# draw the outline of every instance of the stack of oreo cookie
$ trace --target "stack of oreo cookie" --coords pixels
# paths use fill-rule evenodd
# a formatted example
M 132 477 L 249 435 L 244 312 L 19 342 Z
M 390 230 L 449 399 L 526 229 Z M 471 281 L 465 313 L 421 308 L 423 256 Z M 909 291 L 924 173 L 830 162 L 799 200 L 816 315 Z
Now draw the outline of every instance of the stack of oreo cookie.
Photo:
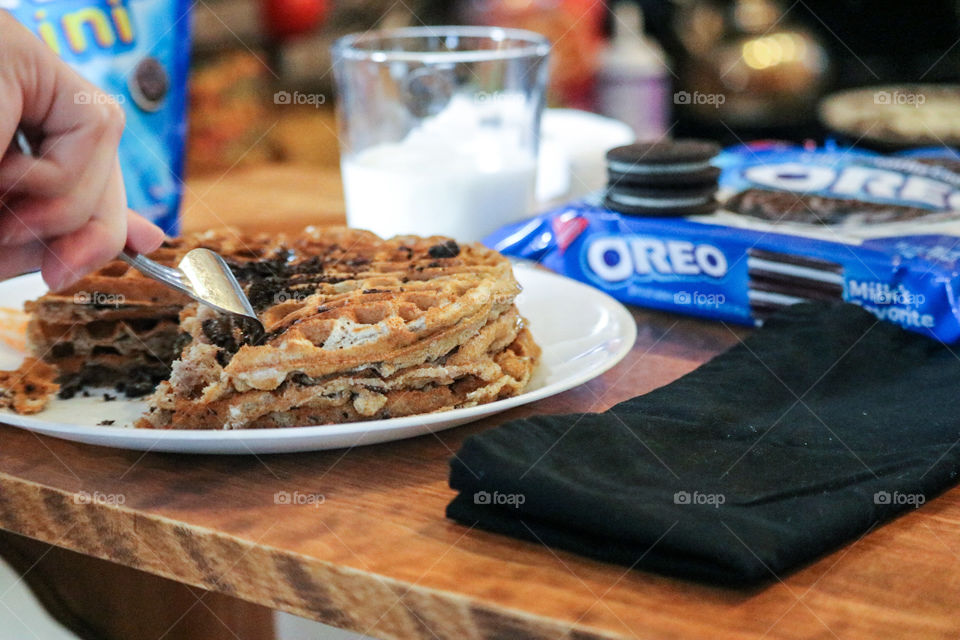
M 702 140 L 687 139 L 633 144 L 610 149 L 606 156 L 609 183 L 604 196 L 604 206 L 627 215 L 666 217 L 671 216 L 704 215 L 711 213 L 719 206 L 715 198 L 720 169 L 711 165 L 711 161 L 720 151 L 720 147 L 714 143 Z

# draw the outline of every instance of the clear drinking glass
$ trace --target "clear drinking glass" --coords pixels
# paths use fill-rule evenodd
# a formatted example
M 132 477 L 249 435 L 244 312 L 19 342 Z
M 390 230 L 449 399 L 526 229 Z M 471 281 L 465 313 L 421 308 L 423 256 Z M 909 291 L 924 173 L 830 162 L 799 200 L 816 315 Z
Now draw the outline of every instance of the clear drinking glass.
M 417 27 L 350 35 L 337 40 L 332 48 L 338 96 L 337 104 L 342 168 L 348 223 L 353 227 L 369 229 L 385 237 L 403 233 L 447 235 L 463 241 L 478 240 L 504 224 L 522 219 L 533 211 L 539 124 L 545 98 L 549 44 L 543 36 L 528 31 L 490 27 Z

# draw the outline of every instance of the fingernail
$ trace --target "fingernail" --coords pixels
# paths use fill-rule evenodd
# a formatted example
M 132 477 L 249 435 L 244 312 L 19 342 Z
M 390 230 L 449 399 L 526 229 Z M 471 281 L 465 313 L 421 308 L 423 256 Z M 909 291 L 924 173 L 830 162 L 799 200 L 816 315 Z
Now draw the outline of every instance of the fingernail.
M 154 249 L 158 248 L 162 244 L 166 238 L 166 234 L 158 225 L 151 224 L 151 225 L 155 231 L 155 238 L 153 239 Z
M 136 228 L 128 230 L 128 247 L 133 249 L 141 253 L 150 253 L 157 249 L 166 239 L 166 234 L 160 227 L 139 217 L 135 219 L 131 217 L 131 223 L 128 224 L 128 229 L 135 224 Z

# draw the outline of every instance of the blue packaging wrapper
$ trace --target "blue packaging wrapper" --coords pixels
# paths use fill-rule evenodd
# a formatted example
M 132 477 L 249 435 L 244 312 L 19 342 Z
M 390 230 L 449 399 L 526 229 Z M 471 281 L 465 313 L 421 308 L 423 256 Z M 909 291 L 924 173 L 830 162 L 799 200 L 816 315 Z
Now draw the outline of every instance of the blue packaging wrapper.
M 721 209 L 716 214 L 684 218 L 629 216 L 603 208 L 596 196 L 500 229 L 484 240 L 487 245 L 509 256 L 534 260 L 555 271 L 597 287 L 626 303 L 740 324 L 756 324 L 783 307 L 806 300 L 843 300 L 863 306 L 880 318 L 949 343 L 960 340 L 960 216 L 960 206 L 960 174 L 912 159 L 832 148 L 813 150 L 772 144 L 765 147 L 741 147 L 726 151 L 716 160 L 721 169 L 721 198 L 748 189 L 793 193 L 798 197 L 850 198 L 880 212 L 887 205 L 911 207 L 915 211 L 904 219 L 889 215 L 880 223 L 865 222 L 855 214 L 841 224 L 789 222 L 754 217 Z M 956 159 L 952 152 L 914 152 L 918 158 Z
M 120 143 L 119 152 L 129 206 L 160 226 L 170 235 L 176 235 L 178 228 L 178 212 L 182 190 L 183 153 L 186 130 L 186 93 L 190 43 L 190 4 L 185 0 L 0 0 L 0 8 L 6 9 L 84 77 L 105 92 L 106 98 L 79 94 L 73 98 L 78 101 L 104 99 L 116 101 L 125 109 L 126 127 Z
M 925 164 L 919 160 L 956 160 L 955 152 L 949 149 L 919 149 L 906 154 L 884 155 L 864 150 L 836 148 L 830 145 L 823 149 L 809 149 L 775 143 L 745 145 L 726 150 L 713 163 L 721 168 L 720 187 L 735 192 L 752 188 L 761 190 L 784 191 L 802 195 L 863 201 L 880 205 L 911 206 L 937 211 L 960 210 L 960 174 L 935 164 Z

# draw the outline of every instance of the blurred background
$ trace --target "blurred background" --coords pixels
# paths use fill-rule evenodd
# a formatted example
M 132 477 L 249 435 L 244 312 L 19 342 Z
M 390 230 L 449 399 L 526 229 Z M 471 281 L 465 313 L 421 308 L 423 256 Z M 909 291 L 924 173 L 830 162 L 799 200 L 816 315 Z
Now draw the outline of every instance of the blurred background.
M 410 25 L 473 24 L 521 27 L 545 34 L 553 44 L 548 106 L 582 109 L 612 116 L 629 124 L 640 138 L 704 136 L 726 144 L 769 138 L 800 141 L 850 137 L 869 147 L 910 146 L 909 134 L 870 127 L 870 135 L 862 135 L 848 113 L 865 111 L 853 97 L 831 110 L 822 108 L 825 97 L 848 88 L 867 87 L 869 103 L 897 98 L 896 88 L 902 86 L 908 98 L 914 82 L 944 86 L 944 94 L 924 105 L 903 104 L 897 116 L 901 124 L 920 112 L 928 115 L 917 127 L 925 141 L 955 142 L 960 98 L 953 85 L 960 75 L 960 2 L 945 0 L 924 0 L 920 9 L 913 3 L 890 0 L 628 0 L 613 2 L 578 0 L 208 0 L 195 4 L 187 176 L 196 177 L 266 160 L 335 165 L 338 155 L 329 44 L 339 36 L 353 32 Z M 286 92 L 314 96 L 308 105 L 283 100 Z

